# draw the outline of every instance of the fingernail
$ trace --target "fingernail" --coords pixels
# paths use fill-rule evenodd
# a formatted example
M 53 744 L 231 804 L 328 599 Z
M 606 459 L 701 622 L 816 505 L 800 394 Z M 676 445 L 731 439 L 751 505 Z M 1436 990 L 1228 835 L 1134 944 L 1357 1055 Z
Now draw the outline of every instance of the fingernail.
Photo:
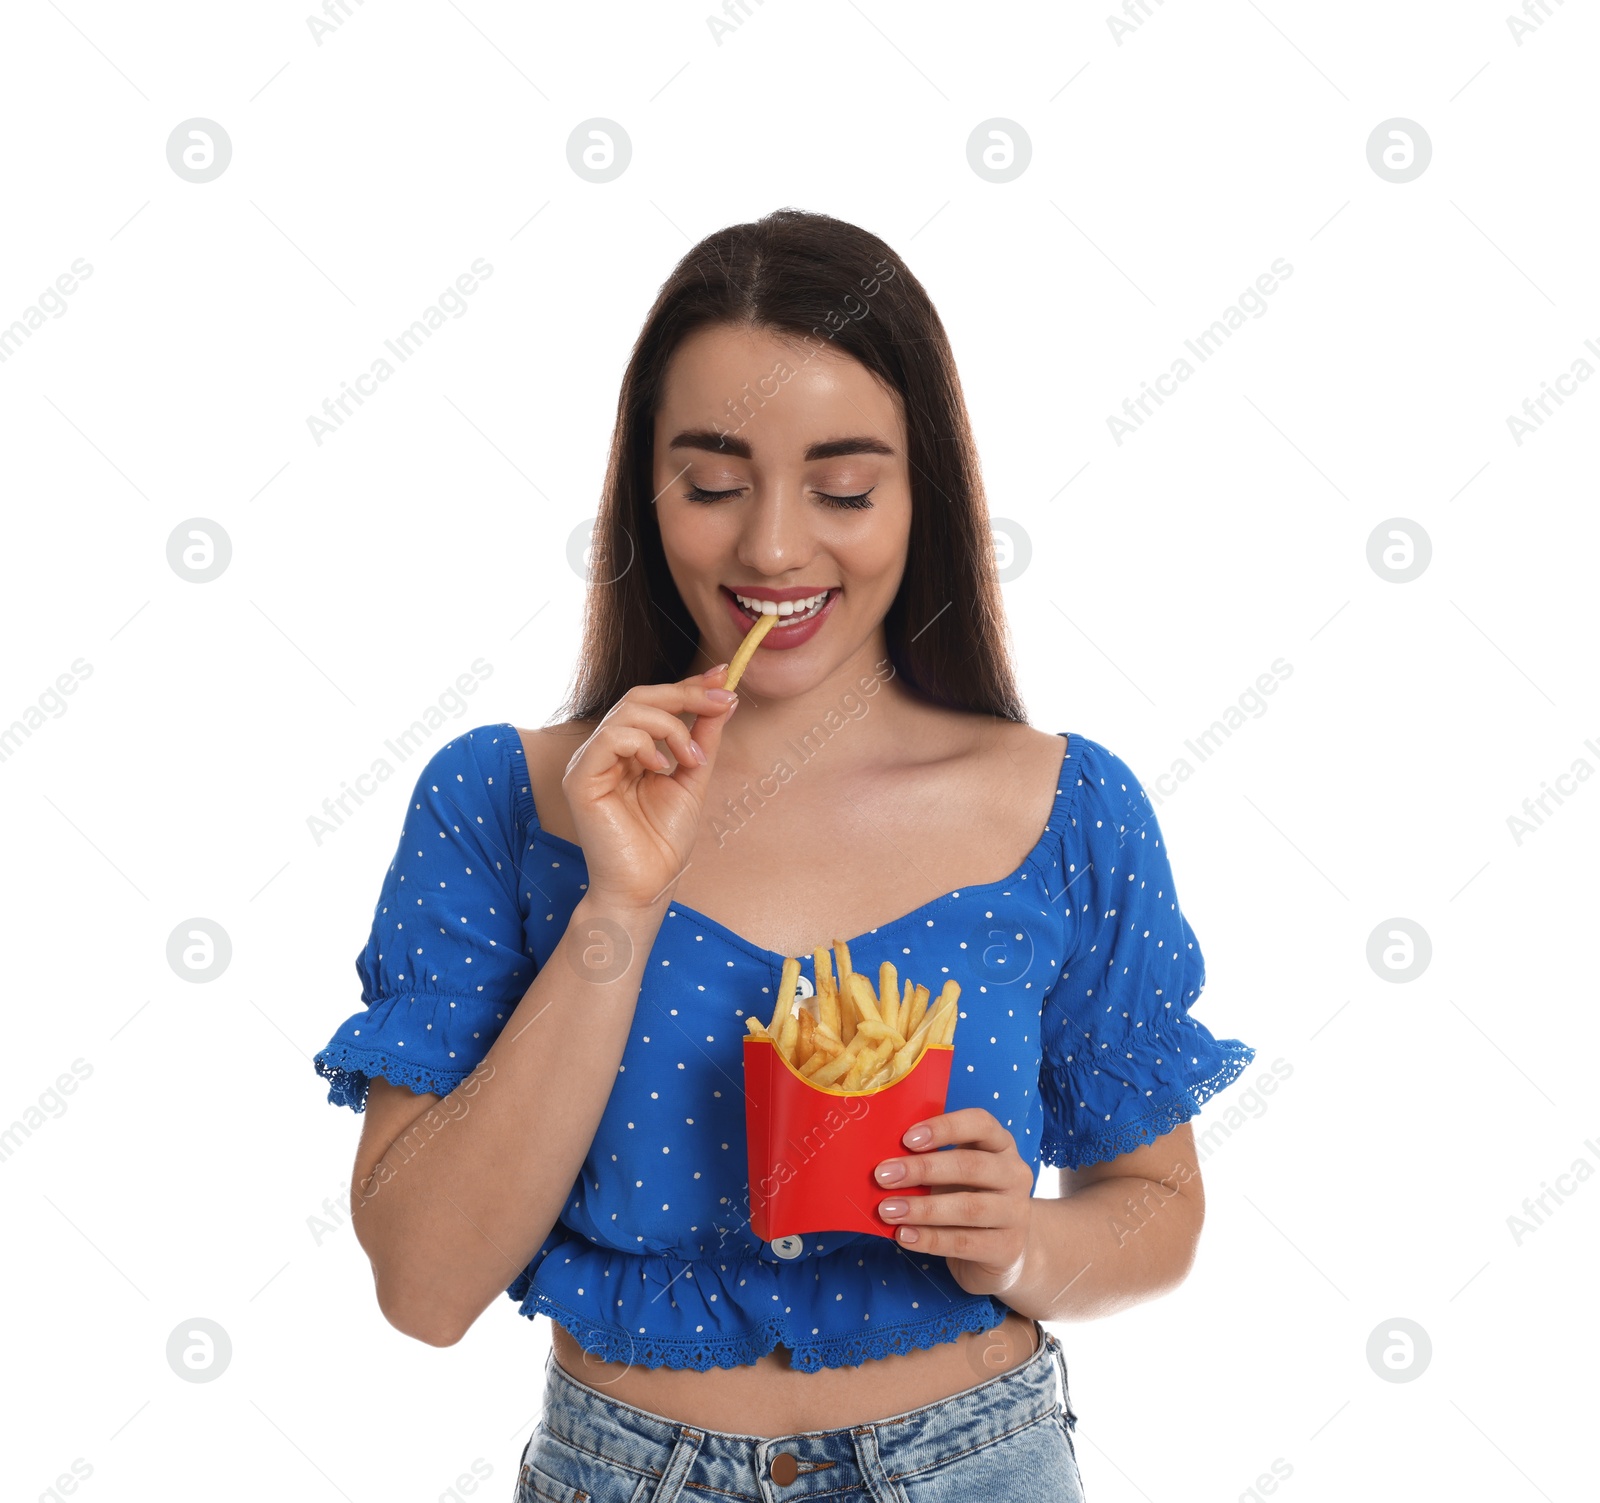
M 711 688 L 706 690 L 707 697 L 717 703 L 724 704 L 731 704 L 738 698 L 735 692 L 720 688 Z
M 730 665 L 727 663 L 721 663 L 705 671 L 701 676 L 708 679 L 713 677 L 718 673 Z
M 918 1239 L 919 1235 L 917 1228 L 906 1224 L 898 1229 L 898 1237 L 901 1242 L 907 1244 L 915 1243 Z
M 905 1176 L 905 1167 L 900 1162 L 888 1162 L 878 1167 L 876 1174 L 879 1181 L 886 1184 L 891 1184 L 897 1182 Z
M 898 1199 L 885 1200 L 880 1206 L 880 1211 L 883 1216 L 889 1218 L 903 1216 L 908 1211 L 908 1203 L 905 1199 Z
M 707 757 L 700 744 L 691 738 L 689 744 L 691 755 L 698 764 L 704 766 L 707 762 Z
M 737 709 L 739 704 L 739 701 L 736 694 L 734 700 L 729 708 L 728 715 L 730 719 Z
M 907 1132 L 904 1140 L 909 1147 L 921 1147 L 931 1139 L 931 1130 L 924 1125 L 918 1125 Z

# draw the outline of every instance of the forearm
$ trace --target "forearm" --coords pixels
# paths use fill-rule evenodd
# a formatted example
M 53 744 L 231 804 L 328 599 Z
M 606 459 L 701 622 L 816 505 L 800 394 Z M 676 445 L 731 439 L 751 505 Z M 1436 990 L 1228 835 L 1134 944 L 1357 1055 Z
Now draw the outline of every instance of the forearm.
M 643 971 L 667 902 L 644 911 L 617 910 L 587 896 L 577 904 L 563 937 L 507 1020 L 502 1031 L 467 1081 L 419 1113 L 352 1190 L 354 1227 L 373 1264 L 380 1304 L 391 1321 L 428 1339 L 456 1339 L 527 1264 L 554 1226 L 581 1168 L 610 1095 L 631 1026 Z
M 1028 1243 L 1020 1276 L 1001 1296 L 1014 1310 L 1042 1321 L 1094 1319 L 1163 1294 L 1182 1282 L 1192 1265 L 1203 1219 L 1203 1199 L 1184 1190 L 1190 1167 L 1179 1162 L 1161 1181 L 1144 1176 L 1117 1176 L 1100 1180 L 1062 1198 L 1033 1197 Z

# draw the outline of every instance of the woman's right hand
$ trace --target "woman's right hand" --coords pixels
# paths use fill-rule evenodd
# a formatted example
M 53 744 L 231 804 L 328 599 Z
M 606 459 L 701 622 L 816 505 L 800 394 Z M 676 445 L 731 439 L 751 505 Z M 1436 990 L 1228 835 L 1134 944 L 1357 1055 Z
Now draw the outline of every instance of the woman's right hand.
M 645 908 L 653 904 L 685 869 L 698 835 L 702 810 L 723 729 L 738 698 L 719 688 L 727 674 L 727 664 L 675 683 L 637 686 L 622 696 L 571 759 L 561 782 L 588 870 L 588 893 L 625 907 Z M 678 766 L 658 751 L 656 741 L 668 743 Z M 683 712 L 695 714 L 692 732 L 678 716 Z M 703 762 L 693 754 L 696 744 L 704 754 Z

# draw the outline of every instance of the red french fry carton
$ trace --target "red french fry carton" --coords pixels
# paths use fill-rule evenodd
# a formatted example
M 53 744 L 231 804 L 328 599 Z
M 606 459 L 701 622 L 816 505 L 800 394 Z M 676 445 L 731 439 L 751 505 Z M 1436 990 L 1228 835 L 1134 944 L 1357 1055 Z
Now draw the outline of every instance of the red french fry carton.
M 750 1215 L 752 1234 L 766 1242 L 794 1234 L 821 1231 L 866 1232 L 892 1238 L 896 1229 L 877 1214 L 876 1206 L 891 1193 L 909 1198 L 929 1193 L 926 1185 L 884 1187 L 874 1178 L 877 1164 L 909 1153 L 902 1136 L 915 1123 L 945 1111 L 954 1045 L 928 1045 L 905 1076 L 868 1094 L 814 1085 L 779 1052 L 772 1037 L 747 1034 L 743 1039 Z

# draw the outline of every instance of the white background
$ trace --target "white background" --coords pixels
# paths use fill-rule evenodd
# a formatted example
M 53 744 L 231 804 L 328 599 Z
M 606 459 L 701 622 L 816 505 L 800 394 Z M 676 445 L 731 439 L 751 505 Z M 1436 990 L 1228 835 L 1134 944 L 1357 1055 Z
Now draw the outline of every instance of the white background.
M 22 718 L 80 658 L 93 671 L 0 761 L 8 968 L 0 1124 L 19 1118 L 79 1059 L 93 1071 L 0 1165 L 7 1271 L 5 1496 L 34 1500 L 77 1460 L 91 1498 L 457 1498 L 475 1460 L 504 1499 L 540 1404 L 549 1327 L 496 1304 L 456 1348 L 428 1349 L 384 1323 L 354 1235 L 309 1220 L 343 1203 L 358 1119 L 328 1107 L 309 1058 L 358 1002 L 355 970 L 415 765 L 318 844 L 306 822 L 480 656 L 493 667 L 454 726 L 544 723 L 568 687 L 583 597 L 566 541 L 595 512 L 622 365 L 656 289 L 694 239 L 786 204 L 834 213 L 884 236 L 928 288 L 952 336 L 994 514 L 1031 538 L 1032 562 L 1004 591 L 1031 723 L 1102 739 L 1150 784 L 1279 657 L 1293 674 L 1158 810 L 1210 976 L 1195 1016 L 1259 1057 L 1195 1125 L 1209 1126 L 1280 1058 L 1293 1073 L 1203 1164 L 1210 1208 L 1196 1268 L 1179 1292 L 1100 1323 L 1064 1324 L 1082 1467 L 1093 1503 L 1241 1497 L 1280 1459 L 1279 1498 L 1577 1498 L 1592 1490 L 1595 1176 L 1517 1241 L 1507 1220 L 1579 1158 L 1600 1167 L 1591 929 L 1598 787 L 1586 780 L 1519 842 L 1506 820 L 1579 759 L 1600 768 L 1591 597 L 1599 382 L 1587 382 L 1519 445 L 1505 420 L 1600 341 L 1594 285 L 1594 9 L 1560 4 L 1518 43 L 1501 4 L 1171 0 L 1117 40 L 1102 7 L 766 1 L 717 43 L 703 2 L 546 7 L 369 0 L 318 44 L 300 7 L 17 0 L 6 8 L 0 327 L 81 257 L 93 272 L 0 366 L 6 577 L 0 726 Z M 467 307 L 320 447 L 305 422 L 478 257 L 494 268 Z M 1294 268 L 1255 317 L 1120 446 L 1106 422 L 1279 257 Z M 180 1383 L 164 1358 L 169 1332 L 197 1316 L 219 1323 L 234 1352 L 217 1382 Z M 168 934 L 197 915 L 227 930 L 234 958 L 219 980 L 189 985 L 166 962 Z M 234 146 L 227 171 L 198 185 L 168 167 L 167 136 L 191 116 L 220 122 Z M 624 126 L 633 162 L 603 186 L 567 166 L 569 132 L 596 115 Z M 1399 1316 L 1427 1331 L 1432 1361 L 1413 1382 L 1382 1382 L 1366 1358 L 1371 1333 Z M 968 135 L 995 116 L 1023 127 L 1033 156 L 1013 182 L 987 182 L 967 164 Z M 1368 935 L 1398 915 L 1431 937 L 1427 971 L 1394 985 L 1367 964 Z M 1368 166 L 1367 137 L 1394 116 L 1426 129 L 1433 161 L 1403 185 Z M 168 535 L 199 517 L 232 539 L 229 569 L 199 586 L 167 564 Z M 1368 564 L 1368 536 L 1393 517 L 1432 540 L 1428 569 L 1401 585 Z

